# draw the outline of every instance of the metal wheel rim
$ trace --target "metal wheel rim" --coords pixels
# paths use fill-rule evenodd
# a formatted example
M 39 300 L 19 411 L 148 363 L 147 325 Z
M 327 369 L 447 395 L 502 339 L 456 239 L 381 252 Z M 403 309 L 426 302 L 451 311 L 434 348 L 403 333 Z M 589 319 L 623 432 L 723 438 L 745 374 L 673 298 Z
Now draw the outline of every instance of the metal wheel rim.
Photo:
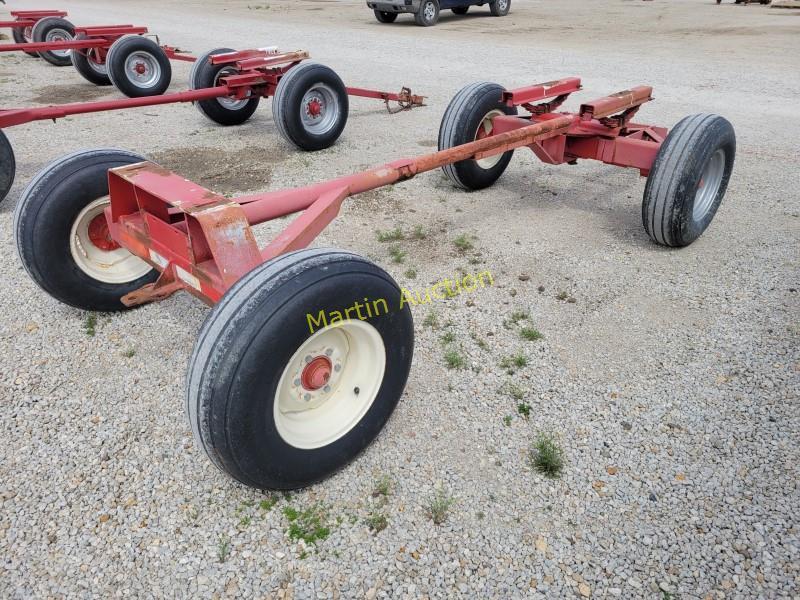
M 494 109 L 485 115 L 478 127 L 475 134 L 475 140 L 481 139 L 489 136 L 493 128 L 492 121 L 493 118 L 504 114 L 500 109 Z M 503 152 L 495 155 L 476 160 L 477 165 L 485 170 L 490 169 L 498 164 L 503 156 Z M 483 136 L 481 134 L 483 130 Z
M 303 449 L 314 449 L 328 445 L 343 437 L 358 424 L 373 404 L 380 388 L 385 372 L 386 353 L 382 338 L 374 326 L 362 321 L 350 321 L 334 326 L 330 326 L 316 332 L 301 345 L 288 362 L 279 381 L 273 405 L 273 416 L 277 431 L 285 442 L 292 446 Z M 311 362 L 325 358 L 329 362 L 330 372 L 326 384 L 318 389 L 307 389 L 303 383 L 304 370 Z
M 93 55 L 94 54 L 92 50 L 88 50 L 86 55 L 88 66 L 95 72 L 102 75 L 107 75 L 107 65 L 104 63 L 96 62 L 96 61 Z
M 51 42 L 68 41 L 73 39 L 73 36 L 67 30 L 59 28 L 55 28 L 47 32 L 44 41 L 47 42 Z M 72 50 L 66 49 L 68 50 L 51 50 L 50 53 L 58 57 L 65 58 L 70 56 Z
M 714 152 L 707 163 L 702 175 L 695 195 L 692 216 L 695 222 L 699 222 L 703 220 L 713 205 L 716 198 L 722 181 L 725 164 L 725 154 L 724 150 L 720 148 Z
M 501 12 L 506 10 L 506 8 L 508 4 L 508 0 L 496 0 L 498 8 Z
M 423 12 L 426 21 L 431 21 L 434 19 L 436 12 L 435 6 L 433 2 L 427 2 L 424 7 Z
M 155 86 L 161 78 L 161 68 L 160 64 L 154 55 L 148 52 L 142 51 L 137 51 L 130 54 L 125 61 L 125 73 L 129 81 L 138 87 L 143 88 L 150 88 Z M 143 69 L 142 74 L 136 70 L 140 65 Z
M 26 42 L 31 43 L 32 43 L 32 27 L 25 27 L 23 30 L 23 36 Z
M 103 213 L 104 209 L 110 204 L 110 196 L 104 196 L 92 202 L 81 211 L 73 223 L 70 234 L 70 253 L 77 266 L 87 275 L 98 281 L 113 284 L 119 284 L 131 282 L 147 274 L 153 267 L 123 248 L 107 251 L 97 247 L 91 240 L 89 234 L 89 225 L 95 217 Z
M 332 88 L 322 83 L 317 83 L 308 90 L 304 95 L 301 102 L 301 114 L 302 124 L 305 130 L 316 135 L 324 135 L 334 128 L 338 121 L 341 110 L 338 97 Z M 319 114 L 312 114 L 312 102 L 319 102 Z
M 239 110 L 245 107 L 249 101 L 252 92 L 248 90 L 246 99 L 239 100 L 227 97 L 223 97 L 217 98 L 218 103 L 226 109 L 233 111 Z M 237 72 L 236 67 L 229 66 L 222 69 L 214 76 L 213 87 L 217 87 L 221 78 L 238 73 Z

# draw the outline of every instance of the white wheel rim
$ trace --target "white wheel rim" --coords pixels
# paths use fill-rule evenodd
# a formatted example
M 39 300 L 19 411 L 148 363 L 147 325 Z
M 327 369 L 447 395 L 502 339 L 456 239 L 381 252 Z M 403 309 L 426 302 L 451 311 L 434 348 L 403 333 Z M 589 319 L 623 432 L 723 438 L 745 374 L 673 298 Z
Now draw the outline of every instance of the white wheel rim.
M 507 0 L 497 0 L 497 4 L 498 8 L 501 12 L 506 10 L 507 4 Z
M 105 63 L 97 62 L 94 55 L 96 51 L 88 50 L 86 56 L 89 67 L 95 72 L 102 75 L 107 75 L 107 67 Z
M 305 130 L 315 135 L 324 135 L 334 128 L 339 119 L 340 111 L 338 96 L 332 88 L 322 83 L 316 83 L 304 95 L 301 102 L 301 120 Z
M 424 9 L 424 14 L 426 21 L 431 21 L 434 19 L 436 12 L 435 6 L 433 2 L 426 2 Z
M 315 333 L 305 341 L 288 362 L 279 381 L 273 407 L 273 413 L 277 431 L 286 443 L 301 449 L 315 449 L 331 444 L 345 435 L 358 424 L 373 404 L 384 378 L 386 354 L 382 338 L 374 326 L 362 321 L 350 321 L 340 325 L 327 327 Z M 315 364 L 319 365 L 319 370 L 313 370 Z
M 694 201 L 692 217 L 694 221 L 699 222 L 703 220 L 713 205 L 722 181 L 725 164 L 725 154 L 724 150 L 720 148 L 711 157 L 706 166 L 699 182 Z
M 487 113 L 479 125 L 475 135 L 475 140 L 481 139 L 490 135 L 493 129 L 492 118 L 505 114 L 500 110 L 496 109 Z M 499 153 L 476 161 L 479 167 L 486 170 L 490 169 L 499 163 L 504 153 Z
M 234 111 L 239 110 L 245 107 L 249 101 L 252 92 L 248 90 L 246 99 L 239 100 L 228 97 L 223 97 L 217 98 L 218 103 L 223 107 L 228 110 Z M 230 66 L 222 69 L 215 75 L 213 84 L 214 88 L 220 85 L 219 80 L 224 77 L 237 74 L 238 72 L 235 67 Z
M 72 226 L 70 234 L 70 253 L 77 266 L 86 274 L 94 279 L 105 283 L 116 284 L 128 283 L 142 277 L 150 271 L 152 267 L 125 249 L 119 247 L 112 250 L 106 250 L 95 245 L 90 236 L 89 227 L 93 220 L 101 214 L 110 203 L 109 197 L 105 196 L 92 202 L 81 211 Z
M 161 67 L 155 56 L 148 52 L 142 51 L 137 51 L 132 53 L 126 58 L 125 65 L 125 73 L 130 82 L 141 88 L 150 88 L 155 86 L 161 78 Z
M 45 36 L 45 42 L 60 42 L 72 40 L 73 37 L 67 30 L 56 28 L 49 31 Z M 71 50 L 67 49 L 68 50 L 56 50 L 48 51 L 52 54 L 58 57 L 64 58 L 70 56 Z

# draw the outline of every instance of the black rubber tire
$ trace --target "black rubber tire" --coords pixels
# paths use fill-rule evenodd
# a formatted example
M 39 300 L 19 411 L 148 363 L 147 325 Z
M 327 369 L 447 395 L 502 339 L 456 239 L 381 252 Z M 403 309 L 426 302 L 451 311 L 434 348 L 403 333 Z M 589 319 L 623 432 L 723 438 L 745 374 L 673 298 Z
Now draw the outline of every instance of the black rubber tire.
M 49 33 L 55 29 L 61 29 L 68 33 L 74 38 L 75 34 L 74 26 L 68 20 L 55 17 L 49 17 L 38 20 L 33 27 L 31 35 L 34 43 L 38 43 L 47 42 L 46 38 Z M 71 52 L 65 56 L 60 56 L 51 51 L 43 51 L 38 53 L 40 57 L 49 63 L 56 66 L 67 66 L 72 65 Z
M 469 6 L 464 6 L 462 7 L 458 7 L 451 9 L 454 14 L 459 15 L 465 15 L 467 14 L 469 10 Z
M 422 0 L 419 10 L 415 15 L 415 21 L 417 25 L 425 27 L 433 26 L 437 24 L 440 16 L 440 8 L 438 0 Z M 434 7 L 434 15 L 429 20 L 425 15 L 425 8 L 428 4 L 432 4 Z
M 510 107 L 502 102 L 502 93 L 506 89 L 497 84 L 488 82 L 477 82 L 461 89 L 450 102 L 442 119 L 439 132 L 438 145 L 439 150 L 443 150 L 474 141 L 479 125 L 490 112 L 498 110 L 507 115 L 517 115 L 517 107 Z M 493 185 L 506 169 L 513 155 L 513 150 L 504 153 L 498 163 L 487 169 L 483 168 L 474 160 L 467 160 L 444 166 L 443 171 L 456 186 L 469 190 L 479 190 Z
M 349 100 L 346 88 L 340 77 L 329 67 L 314 62 L 303 62 L 288 71 L 280 80 L 276 88 L 272 104 L 273 118 L 280 135 L 286 140 L 302 150 L 315 151 L 330 147 L 337 141 L 346 126 L 349 110 Z M 323 84 L 332 90 L 338 100 L 339 112 L 332 127 L 323 133 L 310 132 L 304 126 L 302 120 L 302 100 L 307 92 L 319 84 Z
M 672 247 L 687 246 L 697 239 L 709 225 L 722 201 L 732 172 L 736 149 L 736 141 L 733 126 L 723 117 L 712 114 L 699 114 L 685 117 L 671 130 L 659 149 L 646 182 L 643 198 L 642 217 L 644 228 L 653 241 L 659 244 Z M 721 181 L 714 199 L 703 216 L 696 220 L 693 215 L 696 195 L 704 172 L 712 157 L 720 149 L 724 154 L 724 165 Z
M 143 161 L 143 157 L 123 150 L 109 149 L 79 151 L 59 159 L 38 173 L 24 191 L 14 211 L 14 227 L 17 249 L 23 266 L 33 280 L 48 294 L 61 302 L 83 310 L 100 311 L 114 311 L 127 309 L 119 300 L 122 296 L 154 281 L 158 275 L 155 269 L 128 283 L 114 284 L 98 281 L 79 268 L 70 252 L 70 238 L 72 225 L 79 214 L 89 203 L 108 194 L 107 171 L 112 168 Z
M 251 117 L 257 108 L 260 100 L 260 96 L 254 96 L 238 109 L 227 108 L 219 101 L 222 99 L 213 99 L 198 101 L 194 103 L 197 108 L 204 116 L 217 123 L 225 126 L 238 125 L 243 123 Z M 228 72 L 235 73 L 235 68 L 230 65 L 212 65 L 208 60 L 210 56 L 232 52 L 231 48 L 217 48 L 203 54 L 193 65 L 190 75 L 190 89 L 202 89 L 216 86 L 218 78 Z
M 511 0 L 495 0 L 492 2 L 490 2 L 490 11 L 492 15 L 497 17 L 506 16 L 510 10 Z
M 12 35 L 14 42 L 20 44 L 25 43 L 29 43 L 24 34 L 24 28 L 12 28 Z M 32 57 L 39 58 L 39 54 L 36 52 L 24 51 L 24 53 Z
M 93 67 L 95 63 L 89 58 L 88 54 L 89 50 L 72 50 L 72 63 L 76 70 L 83 78 L 92 83 L 99 86 L 110 86 L 112 83 L 107 71 L 107 68 L 104 63 L 102 72 Z M 77 40 L 87 39 L 86 34 L 80 33 L 74 38 Z
M 4 200 L 8 194 L 14 182 L 16 169 L 15 156 L 11 145 L 4 132 L 0 129 L 0 203 Z
M 160 95 L 166 92 L 170 84 L 172 74 L 170 61 L 163 49 L 154 40 L 138 35 L 124 35 L 112 44 L 106 56 L 106 64 L 109 77 L 116 88 L 128 97 L 146 97 Z M 131 80 L 125 69 L 126 60 L 135 52 L 146 52 L 156 60 L 160 68 L 160 76 L 151 84 L 146 86 Z
M 394 12 L 390 12 L 384 11 L 374 10 L 375 18 L 381 23 L 390 24 L 388 23 L 393 23 L 397 20 L 398 13 Z
M 233 286 L 213 309 L 202 326 L 190 360 L 187 378 L 187 411 L 196 443 L 219 469 L 245 485 L 260 489 L 293 489 L 307 486 L 328 477 L 351 461 L 372 442 L 384 426 L 400 399 L 409 373 L 413 352 L 413 320 L 408 305 L 399 310 L 400 289 L 387 273 L 367 260 L 352 253 L 330 249 L 306 249 L 284 255 L 255 268 Z M 365 298 L 386 298 L 390 310 L 365 321 L 376 329 L 383 340 L 386 353 L 386 369 L 374 402 L 350 431 L 327 445 L 312 449 L 301 449 L 285 441 L 276 426 L 273 409 L 279 380 L 290 359 L 311 334 L 306 314 L 332 308 L 331 301 L 344 308 Z

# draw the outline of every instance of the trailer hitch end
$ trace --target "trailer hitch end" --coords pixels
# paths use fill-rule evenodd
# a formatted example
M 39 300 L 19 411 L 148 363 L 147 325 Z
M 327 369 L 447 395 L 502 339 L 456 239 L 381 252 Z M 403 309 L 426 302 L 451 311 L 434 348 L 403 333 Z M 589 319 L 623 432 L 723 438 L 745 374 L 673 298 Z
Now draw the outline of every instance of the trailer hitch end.
M 414 95 L 409 87 L 402 87 L 395 100 L 397 106 L 393 108 L 390 104 L 391 99 L 387 97 L 384 99 L 387 110 L 391 115 L 402 111 L 409 110 L 415 107 L 425 106 L 425 97 L 423 96 Z

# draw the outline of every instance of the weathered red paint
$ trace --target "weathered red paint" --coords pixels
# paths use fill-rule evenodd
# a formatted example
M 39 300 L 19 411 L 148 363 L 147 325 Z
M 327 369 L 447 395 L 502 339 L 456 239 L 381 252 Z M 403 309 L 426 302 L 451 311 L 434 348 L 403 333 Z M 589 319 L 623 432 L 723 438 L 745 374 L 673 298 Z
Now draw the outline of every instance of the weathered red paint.
M 108 171 L 111 206 L 106 212 L 111 235 L 118 243 L 162 271 L 163 280 L 123 298 L 127 305 L 158 299 L 181 288 L 213 305 L 241 276 L 259 264 L 281 254 L 307 246 L 336 217 L 345 198 L 416 176 L 420 173 L 465 160 L 477 159 L 528 146 L 542 161 L 554 164 L 573 163 L 579 159 L 590 159 L 637 169 L 646 176 L 668 131 L 664 128 L 629 123 L 623 116 L 651 99 L 651 88 L 642 86 L 583 104 L 579 113 L 542 112 L 553 103 L 531 104 L 553 98 L 558 100 L 581 88 L 576 77 L 504 93 L 504 101 L 527 108 L 528 116 L 495 116 L 489 133 L 470 143 L 414 158 L 401 159 L 363 172 L 308 186 L 250 195 L 229 200 L 148 161 Z M 260 252 L 250 226 L 295 213 L 301 213 Z
M 16 19 L 9 21 L 0 21 L 0 28 L 22 29 L 34 26 L 38 20 L 49 17 L 55 17 L 62 18 L 68 15 L 67 11 L 55 10 L 33 10 L 29 11 L 21 10 L 16 11 L 10 11 L 10 15 Z

